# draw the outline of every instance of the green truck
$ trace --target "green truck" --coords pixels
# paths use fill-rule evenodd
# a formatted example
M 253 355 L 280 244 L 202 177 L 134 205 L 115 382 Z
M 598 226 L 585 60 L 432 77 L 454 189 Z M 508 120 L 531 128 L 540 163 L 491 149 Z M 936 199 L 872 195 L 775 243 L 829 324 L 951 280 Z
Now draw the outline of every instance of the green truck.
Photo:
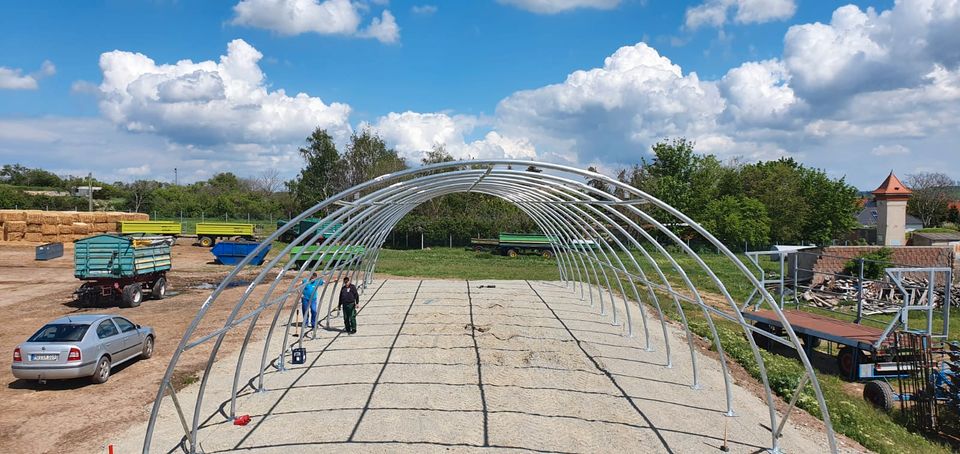
M 310 258 L 316 251 L 315 261 L 325 262 L 332 261 L 338 264 L 346 264 L 357 260 L 361 260 L 366 248 L 362 246 L 354 246 L 332 245 L 324 246 L 313 245 L 305 247 L 297 246 L 292 248 L 289 256 L 292 261 L 301 250 L 304 252 L 296 259 L 296 265 L 301 266 L 307 262 L 311 262 Z
M 119 230 L 121 234 L 126 235 L 142 234 L 147 235 L 168 235 L 177 236 L 182 234 L 182 227 L 180 223 L 171 221 L 121 221 Z
M 254 230 L 255 228 L 254 224 L 236 223 L 196 223 L 196 234 L 198 238 L 198 244 L 203 247 L 212 247 L 219 239 L 226 238 L 238 238 L 251 241 L 255 240 Z
M 75 293 L 80 304 L 87 307 L 106 299 L 118 301 L 122 307 L 135 307 L 140 305 L 146 292 L 154 299 L 162 299 L 166 293 L 166 274 L 171 268 L 171 248 L 174 238 L 163 236 L 124 236 L 112 234 L 101 234 L 75 241 L 74 262 L 74 276 L 84 282 Z
M 317 218 L 306 218 L 290 228 L 279 237 L 280 241 L 289 243 L 295 240 L 301 234 L 318 223 L 321 223 L 322 220 Z M 338 231 L 343 227 L 343 223 L 335 223 L 325 222 L 318 229 L 322 234 L 322 239 L 335 236 Z M 285 220 L 280 220 L 276 222 L 278 230 L 285 226 L 289 221 Z

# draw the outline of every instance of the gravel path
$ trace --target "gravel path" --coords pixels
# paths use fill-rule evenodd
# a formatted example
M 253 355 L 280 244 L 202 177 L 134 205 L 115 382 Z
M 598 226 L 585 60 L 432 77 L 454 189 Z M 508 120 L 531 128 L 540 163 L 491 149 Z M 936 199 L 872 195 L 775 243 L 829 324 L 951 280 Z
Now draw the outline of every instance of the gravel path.
M 421 452 L 478 450 L 556 452 L 718 452 L 726 429 L 730 452 L 756 452 L 771 446 L 767 405 L 743 387 L 734 387 L 734 417 L 725 417 L 725 403 L 719 363 L 700 355 L 702 389 L 692 389 L 688 350 L 679 330 L 671 329 L 674 367 L 665 369 L 663 339 L 655 335 L 652 352 L 644 351 L 642 339 L 622 336 L 623 326 L 615 326 L 569 288 L 555 282 L 489 281 L 390 280 L 375 283 L 361 299 L 364 304 L 358 317 L 359 333 L 349 336 L 336 330 L 320 331 L 315 340 L 306 340 L 307 363 L 267 374 L 268 392 L 253 392 L 246 387 L 238 401 L 238 413 L 252 416 L 249 426 L 233 426 L 221 412 L 228 400 L 234 357 L 216 363 L 201 414 L 200 446 L 207 453 L 236 450 L 266 452 Z M 827 452 L 827 441 L 821 430 L 789 423 L 780 442 L 786 452 Z M 168 399 L 164 405 L 152 452 L 167 452 L 176 445 L 184 433 Z M 144 431 L 142 423 L 112 441 L 118 452 L 139 452 Z M 180 400 L 192 410 L 197 384 L 179 391 Z M 245 361 L 244 381 L 256 374 L 256 361 Z M 635 331 L 640 332 L 639 315 L 634 307 Z

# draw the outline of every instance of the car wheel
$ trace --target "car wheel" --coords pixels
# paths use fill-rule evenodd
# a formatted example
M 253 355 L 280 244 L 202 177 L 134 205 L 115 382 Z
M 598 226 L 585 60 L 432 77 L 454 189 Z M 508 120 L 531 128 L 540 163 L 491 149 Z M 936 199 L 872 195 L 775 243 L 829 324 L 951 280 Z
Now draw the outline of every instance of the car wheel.
M 102 357 L 98 363 L 93 375 L 92 374 L 91 381 L 95 384 L 103 384 L 109 379 L 110 375 L 111 363 L 109 357 Z
M 142 289 L 139 283 L 134 283 L 124 287 L 122 291 L 122 298 L 123 306 L 128 308 L 137 307 L 141 304 L 143 297 Z
M 154 284 L 151 290 L 151 297 L 156 300 L 161 300 L 165 297 L 166 291 L 166 283 L 165 278 L 161 277 Z
M 143 348 L 141 354 L 141 359 L 148 359 L 152 357 L 154 352 L 154 338 L 148 335 L 144 342 Z

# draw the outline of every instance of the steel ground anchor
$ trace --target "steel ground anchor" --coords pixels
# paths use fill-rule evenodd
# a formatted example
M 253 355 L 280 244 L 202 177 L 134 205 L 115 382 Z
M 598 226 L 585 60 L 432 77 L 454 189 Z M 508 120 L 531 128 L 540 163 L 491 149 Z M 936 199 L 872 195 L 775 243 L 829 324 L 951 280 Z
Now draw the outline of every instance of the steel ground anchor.
M 724 415 L 728 417 L 735 417 L 737 416 L 735 412 L 732 410 L 730 410 L 724 413 Z
M 703 389 L 703 387 L 700 383 L 696 383 L 690 386 L 690 388 L 694 390 L 699 390 Z

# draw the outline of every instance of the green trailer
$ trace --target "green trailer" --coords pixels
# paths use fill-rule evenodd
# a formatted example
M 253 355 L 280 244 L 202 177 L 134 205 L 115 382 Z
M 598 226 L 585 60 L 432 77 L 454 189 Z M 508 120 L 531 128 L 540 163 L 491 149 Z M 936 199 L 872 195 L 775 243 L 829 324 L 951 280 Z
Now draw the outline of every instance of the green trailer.
M 532 233 L 500 233 L 498 239 L 485 239 L 481 238 L 471 239 L 471 246 L 476 252 L 489 251 L 511 257 L 516 257 L 523 253 L 533 253 L 549 259 L 554 256 L 554 247 L 563 247 L 555 236 Z M 596 248 L 596 242 L 589 240 L 573 240 L 571 245 L 573 249 Z
M 316 252 L 316 256 L 312 259 L 325 263 L 331 261 L 340 264 L 346 264 L 354 261 L 361 260 L 366 248 L 362 246 L 354 246 L 334 245 L 322 246 L 313 245 L 305 247 L 299 246 L 293 247 L 290 252 L 290 260 L 296 260 L 296 266 L 301 266 L 310 261 L 310 257 Z M 295 256 L 302 250 L 304 252 L 298 257 Z
M 120 221 L 120 233 L 124 235 L 132 235 L 136 234 L 149 235 L 168 235 L 177 236 L 182 233 L 182 228 L 181 223 L 169 221 Z
M 238 223 L 196 223 L 196 232 L 198 239 L 198 244 L 203 247 L 211 247 L 215 245 L 216 241 L 223 238 L 237 238 L 251 241 L 255 240 L 254 229 L 254 224 Z
M 174 238 L 162 236 L 149 237 L 145 236 L 134 237 L 111 234 L 101 234 L 75 241 L 74 262 L 74 276 L 84 282 L 76 292 L 78 301 L 85 306 L 93 305 L 105 299 L 118 300 L 123 307 L 135 307 L 140 305 L 146 291 L 154 299 L 162 299 L 166 293 L 166 274 L 171 268 L 171 248 Z
M 302 233 L 320 222 L 321 226 L 317 229 L 322 233 L 321 239 L 326 239 L 335 236 L 338 231 L 343 227 L 342 223 L 321 222 L 321 219 L 315 218 L 305 218 L 279 236 L 279 240 L 288 243 L 293 241 Z M 277 220 L 277 227 L 278 230 L 285 226 L 289 221 L 285 220 Z

